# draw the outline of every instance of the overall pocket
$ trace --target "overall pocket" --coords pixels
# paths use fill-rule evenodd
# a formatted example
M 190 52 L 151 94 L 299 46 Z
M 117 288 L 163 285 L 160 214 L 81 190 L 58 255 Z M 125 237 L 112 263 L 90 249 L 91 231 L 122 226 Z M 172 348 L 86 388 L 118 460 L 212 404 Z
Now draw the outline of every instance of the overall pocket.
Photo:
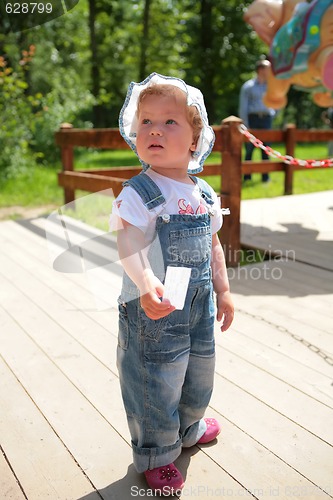
M 209 226 L 202 227 L 198 227 L 175 230 L 170 231 L 169 238 L 168 256 L 171 262 L 177 263 L 189 266 L 197 266 L 209 259 L 211 252 L 211 231 Z
M 118 304 L 119 317 L 118 322 L 119 327 L 118 334 L 118 346 L 122 348 L 123 350 L 127 350 L 128 349 L 129 339 L 129 327 L 128 316 L 127 312 L 126 305 L 122 304 Z
M 166 321 L 166 317 L 161 318 L 157 320 L 153 320 L 149 318 L 143 313 L 142 314 L 142 333 L 144 337 L 148 340 L 158 341 L 160 339 L 160 335 Z

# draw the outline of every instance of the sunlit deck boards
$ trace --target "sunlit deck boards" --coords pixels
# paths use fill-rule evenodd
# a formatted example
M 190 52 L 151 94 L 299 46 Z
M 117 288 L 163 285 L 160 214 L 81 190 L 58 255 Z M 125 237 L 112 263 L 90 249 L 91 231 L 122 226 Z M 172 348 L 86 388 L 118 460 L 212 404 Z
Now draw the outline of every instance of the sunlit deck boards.
M 244 244 L 264 249 L 266 253 L 273 252 L 286 255 L 299 261 L 333 271 L 333 190 L 303 195 L 297 195 L 258 200 L 247 200 L 242 202 L 241 209 L 241 239 Z
M 243 221 L 250 240 L 249 225 L 258 226 L 261 242 L 268 233 L 267 245 L 282 245 L 282 237 L 277 233 L 280 222 L 297 225 L 303 235 L 319 230 L 317 239 L 311 236 L 303 247 L 313 249 L 297 261 L 301 251 L 300 234 L 289 230 L 286 249 L 299 248 L 294 259 L 264 262 L 239 269 L 229 270 L 236 308 L 235 322 L 230 332 L 222 334 L 217 330 L 217 358 L 215 388 L 209 413 L 222 421 L 223 431 L 216 444 L 185 450 L 177 463 L 187 480 L 182 498 L 298 498 L 313 500 L 333 497 L 333 342 L 333 312 L 332 231 L 326 229 L 326 209 L 313 202 L 313 225 L 300 217 L 312 203 L 312 194 L 297 205 L 294 220 L 288 208 L 289 219 L 279 219 L 280 212 L 272 219 L 271 234 L 264 220 L 263 209 L 247 206 L 248 218 Z M 131 460 L 130 439 L 121 400 L 116 364 L 117 324 L 116 298 L 121 278 L 115 272 L 110 297 L 111 309 L 97 311 L 88 275 L 55 272 L 52 268 L 44 235 L 45 218 L 24 222 L 5 221 L 0 223 L 0 442 L 0 497 L 7 499 L 114 499 L 149 498 L 143 478 L 135 472 Z M 78 225 L 78 241 L 96 236 L 96 231 L 73 222 L 73 232 Z M 103 253 L 105 249 L 98 243 L 95 253 Z M 320 262 L 311 262 L 311 255 L 320 256 Z M 262 215 L 252 217 L 251 210 Z

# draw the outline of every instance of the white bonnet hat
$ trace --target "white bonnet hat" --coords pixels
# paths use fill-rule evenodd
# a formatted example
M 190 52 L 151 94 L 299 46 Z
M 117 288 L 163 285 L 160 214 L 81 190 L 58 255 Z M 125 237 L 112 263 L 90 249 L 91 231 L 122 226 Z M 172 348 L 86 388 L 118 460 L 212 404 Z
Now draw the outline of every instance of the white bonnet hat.
M 202 171 L 204 162 L 210 153 L 214 144 L 215 138 L 214 130 L 209 126 L 207 114 L 202 93 L 199 89 L 188 85 L 182 80 L 178 78 L 165 76 L 155 73 L 151 73 L 142 83 L 130 83 L 124 104 L 121 110 L 119 118 L 119 128 L 122 136 L 134 152 L 138 155 L 136 147 L 137 117 L 136 113 L 137 109 L 138 100 L 140 92 L 152 84 L 166 84 L 173 85 L 184 91 L 187 96 L 187 106 L 194 106 L 198 109 L 203 125 L 196 147 L 188 166 L 188 172 L 194 174 Z M 150 166 L 139 158 L 145 171 Z

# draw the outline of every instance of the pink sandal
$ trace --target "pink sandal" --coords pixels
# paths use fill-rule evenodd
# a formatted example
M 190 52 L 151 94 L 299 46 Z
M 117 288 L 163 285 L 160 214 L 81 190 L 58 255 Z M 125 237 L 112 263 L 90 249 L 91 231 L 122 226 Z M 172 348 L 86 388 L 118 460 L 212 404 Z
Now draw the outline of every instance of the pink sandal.
M 197 444 L 204 444 L 208 443 L 212 441 L 219 435 L 221 431 L 221 427 L 219 423 L 216 419 L 212 418 L 204 418 L 205 422 L 206 422 L 207 428 L 205 432 L 202 437 L 198 440 Z
M 161 494 L 170 495 L 174 494 L 179 491 L 184 487 L 184 480 L 180 472 L 172 462 L 170 464 L 149 470 L 145 471 L 144 474 L 149 487 L 153 490 L 157 491 Z

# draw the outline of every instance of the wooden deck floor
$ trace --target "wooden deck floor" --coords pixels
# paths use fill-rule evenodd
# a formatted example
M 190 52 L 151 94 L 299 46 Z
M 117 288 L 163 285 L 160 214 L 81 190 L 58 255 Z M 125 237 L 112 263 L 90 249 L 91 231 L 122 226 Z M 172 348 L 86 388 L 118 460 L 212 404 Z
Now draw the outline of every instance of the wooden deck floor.
M 225 334 L 217 333 L 217 361 L 214 393 L 208 414 L 220 419 L 223 429 L 217 443 L 185 450 L 176 463 L 187 479 L 182 498 L 235 498 L 320 500 L 333 497 L 333 192 L 242 203 L 243 242 L 275 252 L 275 259 L 229 270 L 236 308 L 236 317 L 231 331 Z M 144 479 L 133 468 L 127 426 L 121 399 L 115 358 L 117 339 L 117 323 L 116 298 L 120 280 L 118 263 L 114 265 L 111 272 L 99 274 L 96 262 L 107 248 L 112 250 L 112 240 L 106 246 L 94 229 L 68 220 L 66 236 L 54 220 L 48 221 L 49 249 L 45 237 L 45 218 L 26 221 L 5 221 L 0 223 L 0 408 L 0 499 L 45 499 L 78 500 L 149 498 Z M 58 269 L 66 270 L 59 254 L 60 239 L 74 243 L 95 240 L 93 245 L 86 244 L 80 258 L 91 263 L 87 274 L 55 271 L 50 263 L 58 256 Z M 109 292 L 108 309 L 101 310 L 101 297 L 93 298 L 103 281 Z M 79 270 L 81 262 L 73 251 L 73 258 Z

